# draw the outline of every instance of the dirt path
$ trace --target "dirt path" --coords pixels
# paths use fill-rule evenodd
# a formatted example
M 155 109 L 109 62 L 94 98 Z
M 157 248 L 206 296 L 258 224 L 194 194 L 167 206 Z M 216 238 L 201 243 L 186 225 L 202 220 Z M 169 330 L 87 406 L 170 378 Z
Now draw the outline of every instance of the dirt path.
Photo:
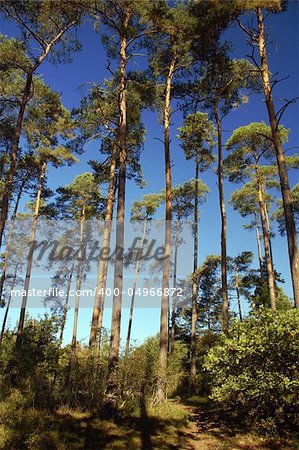
M 221 421 L 215 412 L 207 407 L 202 408 L 198 407 L 184 406 L 184 409 L 188 412 L 190 419 L 190 425 L 186 431 L 185 436 L 185 443 L 181 450 L 298 450 L 299 446 L 299 442 L 261 437 L 249 432 L 243 432 L 233 427 L 226 421 Z

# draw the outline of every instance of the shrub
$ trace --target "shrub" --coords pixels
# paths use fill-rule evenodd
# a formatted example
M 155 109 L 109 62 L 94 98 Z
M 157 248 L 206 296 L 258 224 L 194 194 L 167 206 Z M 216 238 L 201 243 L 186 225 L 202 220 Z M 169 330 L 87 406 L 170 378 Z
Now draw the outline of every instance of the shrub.
M 269 310 L 262 310 L 243 322 L 238 322 L 234 324 L 228 337 L 222 336 L 221 342 L 210 350 L 205 360 L 204 366 L 211 378 L 211 397 L 239 420 L 263 429 L 274 431 L 285 427 L 294 428 L 299 425 L 299 402 L 298 398 L 299 382 L 299 316 L 298 311 L 292 310 L 279 311 L 274 313 Z
M 45 430 L 50 433 L 47 429 L 49 426 L 49 422 L 48 417 L 44 411 L 30 407 L 30 403 L 26 397 L 18 389 L 13 389 L 8 397 L 4 400 L 0 402 L 0 448 L 4 450 L 31 448 L 40 448 L 32 444 L 39 438 L 39 434 L 45 432 Z M 43 449 L 50 448 L 55 449 L 54 443 L 52 441 L 52 447 L 46 447 L 44 443 Z

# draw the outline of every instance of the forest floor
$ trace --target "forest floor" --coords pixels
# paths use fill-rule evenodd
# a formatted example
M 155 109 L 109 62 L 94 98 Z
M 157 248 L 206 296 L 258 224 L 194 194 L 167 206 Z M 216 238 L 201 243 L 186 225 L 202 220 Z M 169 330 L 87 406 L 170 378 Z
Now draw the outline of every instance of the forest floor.
M 183 403 L 172 401 L 160 408 L 155 408 L 139 417 L 117 419 L 113 421 L 94 418 L 84 413 L 76 413 L 69 411 L 58 411 L 55 420 L 55 433 L 61 444 L 61 449 L 81 450 L 167 450 L 257 450 L 299 450 L 299 441 L 284 439 L 261 437 L 248 432 L 244 432 L 229 425 L 227 421 L 220 419 L 217 413 L 205 399 L 190 399 Z

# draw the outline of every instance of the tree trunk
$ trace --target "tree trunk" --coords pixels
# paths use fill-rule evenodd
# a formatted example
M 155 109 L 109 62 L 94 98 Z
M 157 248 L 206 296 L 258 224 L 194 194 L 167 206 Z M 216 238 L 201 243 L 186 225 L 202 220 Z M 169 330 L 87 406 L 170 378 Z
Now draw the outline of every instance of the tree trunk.
M 94 303 L 89 344 L 90 348 L 94 348 L 98 341 L 98 351 L 101 340 L 101 333 L 104 309 L 105 296 L 106 284 L 107 280 L 108 262 L 108 258 L 104 258 L 99 261 L 98 274 L 98 278 Z M 109 183 L 105 216 L 105 221 L 102 239 L 102 248 L 110 248 L 110 240 L 113 216 L 114 198 L 115 175 L 117 152 L 117 148 L 114 144 L 111 160 L 109 178 Z
M 66 295 L 61 324 L 59 338 L 59 350 L 60 350 L 62 345 L 64 332 L 65 326 L 66 323 L 68 310 L 69 298 L 70 291 L 72 279 L 74 267 L 74 264 L 73 264 L 71 269 L 68 282 Z
M 259 6 L 257 9 L 258 31 L 258 42 L 261 66 L 264 94 L 272 133 L 272 137 L 276 153 L 276 157 L 281 188 L 286 227 L 287 239 L 291 273 L 295 308 L 299 308 L 299 262 L 297 238 L 294 217 L 293 205 L 286 164 L 285 157 L 278 128 L 278 124 L 273 101 L 270 80 L 270 75 L 267 58 L 267 54 L 265 38 L 264 22 L 262 10 Z
M 196 363 L 196 331 L 198 316 L 197 309 L 198 287 L 198 279 L 197 275 L 198 261 L 198 189 L 199 167 L 199 162 L 197 156 L 196 163 L 196 169 L 195 178 L 196 184 L 195 188 L 194 209 L 194 238 L 193 261 L 193 266 L 192 289 L 192 307 L 191 330 L 191 351 L 190 378 L 189 391 L 190 395 L 194 394 L 196 389 L 196 376 L 197 372 Z
M 0 338 L 0 344 L 2 342 L 6 326 L 8 315 L 12 297 L 12 291 L 14 288 L 15 283 L 19 264 L 18 262 L 16 265 L 12 283 L 10 290 L 9 297 L 6 307 L 5 315 L 4 316 L 3 321 Z
M 165 258 L 163 266 L 162 285 L 161 310 L 160 321 L 160 337 L 159 360 L 159 371 L 157 383 L 157 403 L 162 403 L 166 397 L 166 378 L 167 362 L 168 340 L 168 321 L 169 299 L 169 295 L 167 295 L 167 288 L 169 290 L 170 258 L 171 252 L 171 229 L 172 207 L 172 201 L 171 197 L 172 193 L 171 174 L 170 143 L 170 135 L 169 131 L 170 125 L 170 106 L 172 81 L 176 63 L 176 59 L 173 58 L 170 65 L 166 82 L 166 86 L 164 110 L 164 137 L 165 171 L 166 198 L 165 225 L 165 235 L 164 256 Z
M 125 207 L 126 162 L 127 156 L 127 145 L 126 141 L 127 127 L 126 81 L 126 69 L 127 57 L 126 52 L 127 42 L 126 35 L 121 36 L 120 58 L 119 113 L 120 111 L 119 124 L 119 146 L 120 150 L 119 157 L 119 176 L 118 193 L 117 212 L 116 235 L 116 248 L 121 254 L 124 249 L 124 229 Z M 107 389 L 107 393 L 113 397 L 116 387 L 116 380 L 115 378 L 119 359 L 120 339 L 121 315 L 123 280 L 123 254 L 122 254 L 116 257 L 114 275 L 114 289 L 111 328 L 111 332 L 109 352 L 109 380 Z M 125 19 L 124 28 L 128 27 L 129 19 L 128 12 Z M 116 400 L 114 397 L 110 406 L 113 408 L 116 406 Z
M 130 308 L 129 319 L 127 334 L 126 343 L 125 355 L 127 356 L 129 352 L 130 346 L 131 332 L 133 316 L 135 298 L 135 294 L 137 285 L 138 276 L 140 271 L 141 259 L 140 259 L 142 252 L 145 239 L 146 235 L 147 225 L 147 219 L 144 220 L 144 225 L 142 237 L 140 246 L 141 248 L 140 252 L 138 251 L 136 256 L 137 260 L 135 268 L 135 271 L 133 285 L 133 289 Z
M 268 214 L 268 211 L 266 203 L 265 204 L 265 216 L 267 229 L 269 237 L 269 242 L 270 256 L 272 264 L 272 266 L 274 266 L 273 255 L 272 246 L 271 233 L 270 222 Z
M 219 199 L 221 218 L 221 273 L 222 295 L 222 325 L 224 333 L 228 334 L 229 324 L 229 302 L 228 297 L 227 274 L 227 223 L 225 202 L 224 198 L 223 179 L 223 167 L 222 144 L 222 127 L 218 112 L 218 102 L 216 102 L 214 109 L 214 117 L 216 122 L 217 128 L 218 159 L 218 171 L 217 169 L 218 181 Z
M 25 294 L 23 295 L 19 321 L 18 326 L 16 344 L 18 347 L 21 343 L 21 339 L 23 331 L 27 304 L 30 281 L 33 259 L 34 248 L 34 244 L 36 232 L 39 213 L 43 185 L 46 168 L 46 162 L 42 162 L 39 180 L 39 185 L 36 198 L 34 215 L 33 220 L 33 225 L 31 239 L 32 244 L 29 249 L 28 260 L 25 279 L 24 288 Z
M 264 194 L 260 174 L 258 163 L 258 158 L 256 153 L 255 158 L 255 169 L 257 180 L 258 196 L 260 211 L 261 220 L 263 235 L 265 255 L 265 259 L 267 268 L 267 276 L 268 280 L 269 290 L 272 311 L 276 311 L 276 302 L 275 281 L 274 272 L 271 257 L 270 246 L 270 242 L 267 224 L 266 222 L 265 205 Z
M 24 116 L 27 104 L 31 97 L 31 89 L 33 73 L 31 72 L 27 74 L 26 82 L 21 102 L 19 109 L 17 121 L 13 139 L 10 157 L 10 165 L 9 170 L 2 197 L 2 205 L 0 223 L 0 250 L 2 246 L 5 227 L 8 215 L 9 205 L 10 200 L 13 187 L 13 184 L 16 168 L 17 155 L 18 151 L 22 128 Z
M 237 300 L 239 316 L 240 321 L 242 322 L 243 320 L 242 314 L 241 301 L 240 295 L 239 282 L 238 268 L 236 266 L 235 269 L 235 284 Z
M 177 284 L 177 269 L 178 249 L 179 245 L 180 225 L 180 218 L 177 218 L 176 226 L 175 249 L 174 258 L 173 281 L 173 286 L 172 305 L 171 322 L 170 345 L 170 354 L 174 353 L 175 346 L 175 342 L 176 320 L 176 302 L 177 294 L 176 290 Z
M 73 356 L 76 350 L 77 340 L 77 333 L 78 321 L 79 307 L 80 299 L 79 292 L 81 289 L 83 273 L 83 265 L 84 267 L 83 261 L 84 257 L 83 246 L 84 231 L 85 219 L 85 204 L 82 209 L 80 224 L 79 252 L 78 255 L 77 279 L 76 286 L 75 307 L 74 316 L 73 328 L 72 337 L 72 350 Z
M 58 367 L 60 356 L 60 351 L 62 346 L 63 340 L 64 331 L 67 318 L 69 300 L 69 296 L 71 285 L 74 267 L 74 262 L 73 264 L 70 273 L 67 288 L 66 296 L 63 313 L 60 330 L 58 345 L 58 349 L 57 353 L 56 362 L 53 373 L 52 388 L 53 388 L 56 382 L 57 377 L 58 373 Z M 69 368 L 69 372 L 67 376 L 67 379 L 69 383 L 70 381 L 71 364 L 70 362 Z
M 261 278 L 265 277 L 264 276 L 263 266 L 262 261 L 263 260 L 262 255 L 261 247 L 260 234 L 258 218 L 256 210 L 254 214 L 255 218 L 255 226 L 257 243 L 258 251 L 258 255 L 259 263 Z
M 23 191 L 24 186 L 27 180 L 24 180 L 24 181 L 21 186 L 17 197 L 13 214 L 11 218 L 8 237 L 7 236 L 7 241 L 6 243 L 4 259 L 2 267 L 2 272 L 0 280 L 0 300 L 2 297 L 4 284 L 6 276 L 6 272 L 7 268 L 9 253 L 11 242 L 14 226 L 15 221 L 20 201 Z

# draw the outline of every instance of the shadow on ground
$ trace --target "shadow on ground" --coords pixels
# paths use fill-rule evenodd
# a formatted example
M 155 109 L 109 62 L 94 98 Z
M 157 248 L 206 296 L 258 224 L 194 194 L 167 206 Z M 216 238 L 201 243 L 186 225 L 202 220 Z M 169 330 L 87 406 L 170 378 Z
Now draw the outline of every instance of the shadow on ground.
M 160 419 L 153 417 L 131 417 L 123 419 L 107 420 L 102 420 L 84 416 L 75 418 L 73 414 L 65 413 L 60 413 L 56 415 L 56 422 L 55 427 L 59 432 L 60 441 L 65 447 L 74 450 L 79 449 L 90 450 L 97 449 L 106 450 L 110 449 L 145 450 L 188 449 L 185 444 L 187 434 L 183 430 L 186 425 L 186 420 L 178 419 Z

